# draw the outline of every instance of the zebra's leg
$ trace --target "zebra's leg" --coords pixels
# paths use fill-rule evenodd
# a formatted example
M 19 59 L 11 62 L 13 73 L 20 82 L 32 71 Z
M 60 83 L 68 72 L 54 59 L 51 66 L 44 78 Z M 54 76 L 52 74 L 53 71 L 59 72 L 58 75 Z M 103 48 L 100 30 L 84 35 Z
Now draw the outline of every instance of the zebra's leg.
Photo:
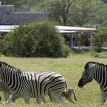
M 55 99 L 60 99 L 59 100 L 59 102 L 63 102 L 62 93 L 60 96 L 59 94 L 59 98 L 57 98 L 58 96 L 56 98 L 53 98 L 53 94 L 48 93 L 49 99 L 50 97 L 50 102 L 56 102 Z M 54 93 L 54 95 L 55 95 L 55 94 Z
M 11 94 L 6 102 L 7 103 L 12 103 L 13 101 L 13 96 Z
M 37 96 L 36 101 L 38 104 L 42 103 L 46 103 L 46 101 L 44 97 L 38 97 Z
M 10 93 L 5 91 L 3 91 L 3 93 L 6 103 L 10 103 L 9 98 Z
M 47 102 L 45 98 L 43 97 L 39 97 L 41 98 L 36 98 L 36 102 L 39 104 L 42 103 L 46 103 Z
M 24 98 L 24 99 L 27 105 L 28 104 L 30 103 L 30 98 L 28 97 Z
M 50 92 L 48 95 L 50 99 L 50 102 L 52 102 L 52 98 L 50 94 Z
M 59 96 L 60 102 L 64 103 L 63 102 L 63 98 L 62 95 Z
M 29 94 L 25 94 L 24 96 L 23 94 L 24 101 L 25 99 L 26 104 L 29 104 L 30 103 L 30 99 Z
M 11 102 L 15 102 L 15 100 L 19 97 L 13 96 L 15 95 L 10 95 L 9 98 Z
M 50 93 L 50 98 L 52 102 L 59 103 L 63 102 L 62 97 L 61 95 L 63 94 L 58 93 L 57 95 L 54 93 Z
M 3 91 L 3 93 L 6 103 L 10 103 L 15 102 L 15 98 L 16 100 L 15 96 L 10 95 L 10 93 L 6 91 Z
M 45 98 L 43 96 L 42 98 L 42 102 L 45 103 L 47 102 Z
M 106 99 L 106 93 L 102 92 L 101 93 L 101 105 L 103 105 Z

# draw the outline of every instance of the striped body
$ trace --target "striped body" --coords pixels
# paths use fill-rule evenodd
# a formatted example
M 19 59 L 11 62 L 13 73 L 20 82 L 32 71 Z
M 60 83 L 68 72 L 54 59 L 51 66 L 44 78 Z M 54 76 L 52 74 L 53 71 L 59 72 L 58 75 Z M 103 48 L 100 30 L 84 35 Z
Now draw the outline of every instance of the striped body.
M 101 94 L 101 103 L 102 105 L 105 101 L 107 96 L 107 65 L 101 64 L 102 63 L 93 62 L 89 62 L 85 65 L 84 70 L 84 71 L 80 80 L 79 79 L 78 86 L 81 87 L 82 87 L 89 82 L 90 82 L 94 79 L 100 84 Z
M 9 89 L 11 95 L 15 97 L 15 98 L 22 97 L 24 98 L 26 103 L 29 103 L 29 99 L 30 97 L 35 98 L 37 99 L 37 103 L 39 103 L 43 101 L 43 97 L 46 95 L 50 95 L 52 100 L 53 101 L 57 102 L 61 102 L 61 100 L 62 92 L 66 91 L 67 86 L 66 83 L 66 82 L 63 76 L 59 74 L 52 72 L 37 72 L 39 73 L 33 72 L 21 72 L 20 70 L 13 67 L 3 62 L 0 62 L 0 78 Z
M 4 83 L 3 81 L 0 81 L 0 91 L 2 91 L 3 92 L 6 103 L 8 103 L 9 98 L 11 98 L 11 102 L 15 102 L 15 96 L 11 96 L 10 92 L 8 88 Z M 66 91 L 62 92 L 62 97 L 65 97 L 70 103 L 74 103 L 71 96 L 74 95 L 74 100 L 77 101 L 74 90 L 72 88 L 68 88 Z M 41 98 L 44 100 L 45 103 L 47 101 L 43 98 Z M 50 98 L 50 102 L 51 100 L 51 96 L 49 96 Z M 2 98 L 0 97 L 1 98 L 0 100 L 0 102 Z

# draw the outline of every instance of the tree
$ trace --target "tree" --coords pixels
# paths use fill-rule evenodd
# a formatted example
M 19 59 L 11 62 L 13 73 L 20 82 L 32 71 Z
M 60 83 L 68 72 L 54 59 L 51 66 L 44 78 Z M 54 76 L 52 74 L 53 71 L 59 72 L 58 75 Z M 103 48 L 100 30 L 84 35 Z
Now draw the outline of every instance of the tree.
M 22 4 L 21 5 L 22 1 L 23 0 L 0 0 L 1 4 L 6 5 L 14 5 L 16 9 L 20 8 L 20 7 Z
M 96 35 L 94 35 L 92 39 L 94 39 L 92 41 L 93 45 L 93 49 L 97 52 L 101 52 L 101 50 L 102 46 L 106 46 L 107 44 L 107 28 L 106 27 L 102 27 L 97 29 L 98 33 L 97 31 Z
M 57 0 L 55 1 L 50 3 L 50 11 L 49 9 L 50 13 L 51 14 L 49 14 L 52 19 L 56 19 L 54 20 L 60 23 L 58 24 L 65 25 L 69 25 L 69 23 L 72 17 L 71 8 L 72 5 L 75 0 Z
M 97 4 L 97 0 L 78 0 L 77 2 L 76 0 L 71 8 L 72 12 L 71 10 L 72 14 L 72 21 L 71 22 L 72 24 L 82 26 L 86 24 L 92 24 L 93 22 L 94 15 Z
M 49 13 L 49 18 L 50 16 L 53 20 L 54 19 L 60 23 L 58 24 L 65 25 L 76 25 L 83 26 L 83 25 L 91 22 L 91 20 L 93 20 L 94 15 L 94 11 L 96 7 L 96 4 L 97 0 L 62 0 L 58 1 L 60 0 L 55 0 L 55 1 L 50 3 L 50 8 L 48 10 L 50 14 Z
M 38 1 L 36 0 L 0 0 L 0 2 L 4 5 L 14 5 L 15 6 L 15 10 L 18 11 L 31 11 L 32 8 L 37 4 L 38 4 Z
M 95 22 L 100 25 L 102 26 L 106 24 L 107 23 L 106 18 L 107 20 L 107 5 L 103 3 L 100 1 L 97 6 L 95 14 Z

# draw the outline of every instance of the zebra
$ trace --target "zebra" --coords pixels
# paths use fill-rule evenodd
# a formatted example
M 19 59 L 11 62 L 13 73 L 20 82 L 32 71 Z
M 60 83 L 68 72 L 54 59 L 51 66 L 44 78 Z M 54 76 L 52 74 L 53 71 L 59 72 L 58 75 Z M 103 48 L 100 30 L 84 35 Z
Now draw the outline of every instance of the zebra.
M 15 98 L 16 97 L 12 96 L 11 95 L 8 88 L 3 82 L 4 81 L 0 81 L 0 91 L 2 91 L 4 95 L 6 103 L 8 103 L 9 98 L 11 98 L 11 101 L 12 103 L 15 102 Z M 66 98 L 70 103 L 74 103 L 74 102 L 71 97 L 73 94 L 74 96 L 74 100 L 77 101 L 77 99 L 75 95 L 74 89 L 72 88 L 68 88 L 67 91 L 62 92 L 62 97 Z M 42 98 L 44 102 L 46 102 L 45 98 Z M 51 100 L 52 102 L 51 97 L 49 94 L 50 100 L 50 102 Z M 0 102 L 2 98 L 1 97 L 0 95 Z
M 16 97 L 12 96 L 11 95 L 8 88 L 3 82 L 3 81 L 0 80 L 0 91 L 2 91 L 4 95 L 6 103 L 8 103 L 8 100 L 11 99 L 11 103 L 15 102 L 15 98 Z M 73 94 L 74 96 L 74 100 L 77 101 L 74 90 L 73 88 L 68 88 L 67 91 L 62 92 L 62 97 L 66 98 L 70 103 L 74 103 L 74 102 L 71 97 Z M 48 102 L 44 99 L 46 98 L 42 98 L 43 101 L 46 102 Z M 51 97 L 49 94 L 50 100 L 50 102 L 51 100 L 52 102 Z M 2 98 L 1 97 L 0 95 L 0 102 Z
M 44 99 L 43 99 L 45 95 L 50 95 L 52 102 L 57 102 L 55 103 L 63 102 L 62 99 L 62 93 L 66 91 L 67 89 L 67 84 L 63 76 L 57 73 L 53 72 L 20 72 L 22 71 L 4 62 L 0 62 L 0 78 L 9 89 L 10 94 L 16 98 L 14 99 L 20 98 L 18 97 L 23 97 L 26 103 L 28 104 L 30 100 L 30 97 L 35 98 L 38 104 L 42 102 L 44 103 Z
M 84 68 L 84 72 L 83 70 L 82 76 L 79 81 L 78 83 L 78 87 L 80 87 L 80 88 L 84 86 L 86 84 L 90 82 L 94 79 L 100 84 L 101 96 L 101 104 L 105 104 L 104 103 L 107 97 L 107 65 L 101 64 L 103 63 L 93 62 L 90 62 L 86 63 L 86 64 Z

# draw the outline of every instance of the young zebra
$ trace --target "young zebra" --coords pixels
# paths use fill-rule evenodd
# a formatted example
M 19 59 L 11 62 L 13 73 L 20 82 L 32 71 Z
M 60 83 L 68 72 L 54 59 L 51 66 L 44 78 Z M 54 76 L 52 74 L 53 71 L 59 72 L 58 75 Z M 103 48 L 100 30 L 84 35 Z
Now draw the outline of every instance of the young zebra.
M 6 63 L 2 62 L 0 62 L 0 78 L 9 89 L 10 94 L 16 98 L 21 97 L 23 97 L 26 103 L 28 104 L 30 99 L 30 97 L 35 98 L 37 99 L 37 103 L 41 103 L 42 102 L 45 95 L 50 95 L 51 99 L 54 102 L 58 102 L 56 103 L 62 102 L 62 93 L 66 91 L 67 89 L 67 85 L 65 80 L 63 76 L 59 74 L 52 72 L 37 72 L 39 73 L 31 72 L 33 73 L 29 72 L 22 72 L 18 69 L 15 69 L 17 68 L 11 66 Z
M 8 87 L 2 82 L 4 81 L 0 81 L 0 91 L 2 91 L 3 92 L 6 103 L 10 103 L 8 102 L 10 97 L 11 101 L 11 102 L 15 102 L 16 99 L 18 99 L 14 97 L 16 96 L 12 96 L 9 91 Z M 74 101 L 73 101 L 71 96 L 74 95 L 74 100 L 77 101 L 74 90 L 72 88 L 68 88 L 67 91 L 63 92 L 62 93 L 62 97 L 66 98 L 70 103 L 74 103 Z M 45 102 L 46 102 L 45 98 L 42 98 L 42 101 Z M 51 97 L 49 94 L 50 100 L 50 102 L 51 100 L 52 102 Z M 2 98 L 1 97 L 0 95 L 0 102 Z
M 81 87 L 82 87 L 89 82 L 90 82 L 94 79 L 100 84 L 101 94 L 101 104 L 104 104 L 105 101 L 107 96 L 107 65 L 101 64 L 102 63 L 93 62 L 89 62 L 85 65 L 84 70 L 82 74 L 82 76 L 78 83 L 78 86 Z
M 2 91 L 3 92 L 6 103 L 10 103 L 8 102 L 10 97 L 11 101 L 11 102 L 15 102 L 15 99 L 18 99 L 14 97 L 16 96 L 12 96 L 9 91 L 8 87 L 2 82 L 4 81 L 0 81 L 0 91 Z M 74 103 L 71 96 L 74 95 L 74 100 L 77 101 L 74 90 L 72 88 L 68 88 L 65 92 L 62 92 L 62 97 L 66 98 L 70 103 Z M 42 98 L 42 101 L 45 102 L 46 102 L 45 98 Z M 50 102 L 51 100 L 52 102 L 51 97 L 49 94 L 50 100 Z M 2 98 L 1 97 L 0 95 L 0 102 Z

